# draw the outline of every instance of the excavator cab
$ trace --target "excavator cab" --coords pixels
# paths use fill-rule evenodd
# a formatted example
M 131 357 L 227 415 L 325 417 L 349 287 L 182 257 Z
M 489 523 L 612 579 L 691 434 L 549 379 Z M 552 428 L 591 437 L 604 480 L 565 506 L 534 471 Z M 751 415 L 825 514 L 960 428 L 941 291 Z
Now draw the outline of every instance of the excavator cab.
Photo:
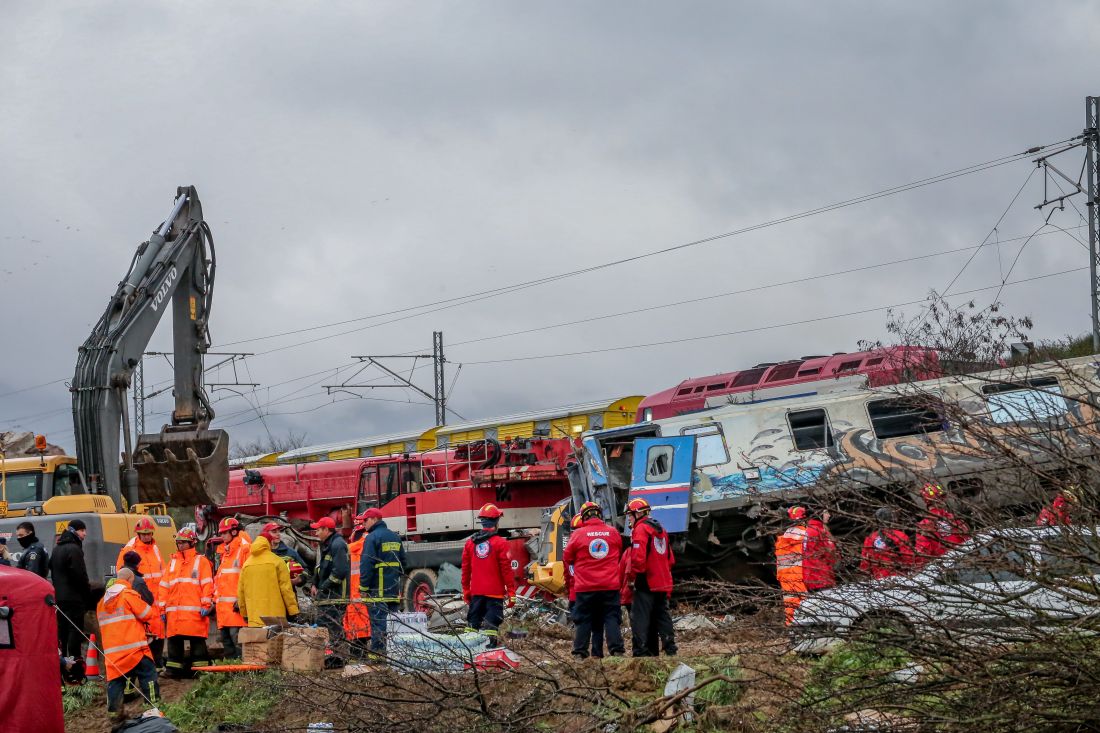
M 141 502 L 163 502 L 176 507 L 190 507 L 211 504 L 217 505 L 225 502 L 229 477 L 228 449 L 229 437 L 227 431 L 166 426 L 159 434 L 144 434 L 139 436 L 135 447 L 134 466 L 138 474 L 139 497 Z

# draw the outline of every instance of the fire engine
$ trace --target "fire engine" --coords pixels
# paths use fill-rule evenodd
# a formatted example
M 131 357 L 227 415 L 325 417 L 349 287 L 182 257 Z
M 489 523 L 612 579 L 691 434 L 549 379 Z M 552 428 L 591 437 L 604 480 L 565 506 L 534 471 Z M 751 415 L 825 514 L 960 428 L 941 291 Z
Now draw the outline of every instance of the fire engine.
M 403 594 L 405 610 L 423 610 L 430 595 L 460 590 L 454 587 L 440 587 L 440 570 L 446 563 L 459 567 L 464 541 L 479 528 L 477 513 L 482 504 L 493 502 L 504 511 L 500 529 L 511 530 L 510 553 L 521 593 L 532 594 L 523 577 L 530 558 L 525 542 L 540 525 L 544 510 L 570 495 L 566 466 L 573 461 L 577 445 L 570 438 L 518 438 L 500 442 L 488 439 L 431 450 L 387 456 L 231 470 L 225 502 L 197 511 L 200 531 L 209 532 L 221 516 L 236 516 L 244 521 L 280 517 L 299 528 L 326 515 L 346 532 L 350 531 L 353 515 L 373 506 L 381 509 L 385 523 L 406 539 L 406 582 Z

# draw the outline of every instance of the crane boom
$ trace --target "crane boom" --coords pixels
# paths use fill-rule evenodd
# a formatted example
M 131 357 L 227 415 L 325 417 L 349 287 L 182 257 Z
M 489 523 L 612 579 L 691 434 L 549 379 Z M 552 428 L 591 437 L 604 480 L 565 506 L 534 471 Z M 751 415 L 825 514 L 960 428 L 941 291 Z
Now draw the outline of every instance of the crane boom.
M 171 213 L 137 249 L 128 272 L 87 340 L 80 349 L 72 387 L 77 458 L 94 491 L 104 491 L 120 505 L 124 488 L 128 503 L 163 501 L 178 507 L 217 502 L 224 498 L 228 479 L 228 434 L 208 427 L 215 414 L 202 385 L 203 357 L 210 345 L 208 325 L 216 262 L 212 238 L 195 187 L 179 187 Z M 170 423 L 158 434 L 138 436 L 134 446 L 129 426 L 126 394 L 133 372 L 170 303 L 172 308 L 175 406 Z M 122 470 L 118 467 L 120 427 L 124 443 Z

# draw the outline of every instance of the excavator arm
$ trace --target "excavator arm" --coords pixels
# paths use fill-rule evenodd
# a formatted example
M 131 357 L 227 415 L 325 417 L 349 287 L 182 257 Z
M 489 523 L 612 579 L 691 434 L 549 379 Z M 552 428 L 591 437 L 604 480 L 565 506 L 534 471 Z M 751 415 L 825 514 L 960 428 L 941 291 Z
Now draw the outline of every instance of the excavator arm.
M 208 429 L 214 414 L 202 385 L 203 357 L 210 345 L 208 325 L 215 268 L 213 240 L 194 187 L 180 187 L 170 215 L 136 251 L 129 270 L 88 339 L 80 349 L 72 387 L 77 458 L 95 492 L 105 492 L 121 507 L 123 490 L 129 503 L 162 501 L 178 507 L 223 501 L 228 482 L 228 436 L 224 431 Z M 170 306 L 172 310 L 175 408 L 170 423 L 158 434 L 138 436 L 133 444 L 127 412 L 127 394 L 134 368 L 138 365 L 158 324 Z M 120 427 L 124 444 L 121 471 L 119 467 Z

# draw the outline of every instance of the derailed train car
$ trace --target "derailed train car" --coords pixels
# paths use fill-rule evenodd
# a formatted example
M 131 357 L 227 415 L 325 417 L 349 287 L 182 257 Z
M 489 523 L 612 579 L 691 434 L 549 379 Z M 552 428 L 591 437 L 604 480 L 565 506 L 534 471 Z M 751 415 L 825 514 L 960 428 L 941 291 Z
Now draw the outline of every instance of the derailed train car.
M 584 464 L 572 473 L 572 499 L 549 511 L 531 578 L 537 584 L 554 591 L 561 577 L 560 556 L 573 506 L 596 500 L 625 532 L 622 510 L 627 500 L 643 496 L 654 508 L 653 514 L 673 536 L 681 573 L 701 570 L 726 578 L 770 574 L 771 539 L 763 524 L 782 506 L 793 501 L 829 502 L 843 513 L 869 515 L 868 507 L 915 499 L 922 481 L 934 478 L 959 500 L 983 507 L 1029 506 L 1067 480 L 1093 472 L 1100 442 L 1100 364 L 1094 356 L 872 388 L 864 376 L 819 383 L 795 396 L 767 390 L 709 401 L 704 410 L 609 430 L 593 431 L 583 436 Z

